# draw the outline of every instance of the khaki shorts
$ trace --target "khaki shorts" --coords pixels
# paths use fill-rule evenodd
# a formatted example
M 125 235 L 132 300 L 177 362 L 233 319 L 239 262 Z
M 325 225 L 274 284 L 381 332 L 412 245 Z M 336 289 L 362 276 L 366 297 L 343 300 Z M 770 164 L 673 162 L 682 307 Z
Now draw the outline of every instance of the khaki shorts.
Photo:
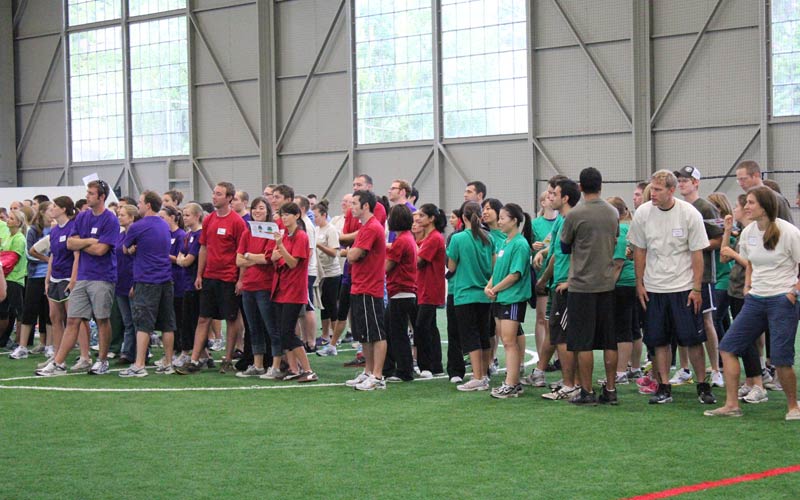
M 114 298 L 115 284 L 109 282 L 101 281 L 79 280 L 76 284 L 69 297 L 67 308 L 68 318 L 80 318 L 88 320 L 93 317 L 98 320 L 110 318 Z

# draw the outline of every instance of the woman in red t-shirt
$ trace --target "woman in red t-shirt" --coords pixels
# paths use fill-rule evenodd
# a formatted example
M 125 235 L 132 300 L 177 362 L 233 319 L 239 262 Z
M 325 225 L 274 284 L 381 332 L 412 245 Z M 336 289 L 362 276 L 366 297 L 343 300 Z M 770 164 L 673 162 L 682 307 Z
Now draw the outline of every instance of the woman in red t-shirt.
M 408 334 L 408 324 L 414 325 L 417 317 L 417 245 L 410 231 L 413 221 L 412 213 L 405 204 L 399 204 L 392 207 L 388 216 L 388 229 L 395 232 L 396 237 L 390 248 L 387 249 L 385 268 L 386 272 L 386 285 L 388 297 L 388 305 L 385 316 L 385 323 L 388 332 L 389 354 L 384 364 L 383 373 L 395 381 L 413 381 L 413 359 Z
M 253 364 L 243 371 L 236 373 L 237 377 L 249 377 L 262 376 L 268 379 L 274 378 L 275 371 L 280 371 L 281 349 L 280 337 L 272 308 L 271 293 L 273 278 L 275 271 L 270 259 L 275 246 L 274 240 L 253 236 L 249 230 L 243 236 L 239 244 L 236 261 L 238 267 L 245 270 L 240 279 L 244 312 L 250 329 L 250 338 L 254 359 Z M 267 199 L 258 196 L 252 202 L 250 211 L 253 222 L 266 222 L 272 220 L 272 211 Z M 270 341 L 271 365 L 266 371 L 264 361 L 267 345 L 267 335 Z
M 277 374 L 276 378 L 301 382 L 312 382 L 319 379 L 311 369 L 303 343 L 295 333 L 295 328 L 301 312 L 308 302 L 308 276 L 309 244 L 308 237 L 302 226 L 302 212 L 296 203 L 287 203 L 280 208 L 280 217 L 285 229 L 275 235 L 275 248 L 272 252 L 271 259 L 275 267 L 272 289 L 273 308 L 281 337 L 282 350 L 286 353 L 290 371 Z M 302 371 L 297 371 L 298 364 Z
M 414 333 L 418 364 L 421 378 L 432 378 L 433 374 L 443 373 L 441 343 L 436 321 L 436 309 L 446 303 L 445 292 L 446 254 L 444 240 L 442 233 L 446 226 L 446 217 L 443 211 L 432 204 L 424 204 L 414 214 L 414 222 L 420 231 L 419 248 L 417 256 L 418 284 L 417 296 L 418 310 Z

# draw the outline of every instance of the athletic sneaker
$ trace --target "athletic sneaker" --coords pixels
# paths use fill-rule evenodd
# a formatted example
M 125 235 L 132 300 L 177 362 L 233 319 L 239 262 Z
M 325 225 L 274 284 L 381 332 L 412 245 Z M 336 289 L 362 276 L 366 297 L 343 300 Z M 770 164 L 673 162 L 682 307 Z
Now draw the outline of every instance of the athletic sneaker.
M 669 384 L 677 386 L 687 384 L 693 384 L 693 378 L 691 370 L 682 368 L 677 370 L 673 376 L 669 381 Z
M 391 383 L 397 383 L 405 381 L 401 378 L 395 375 L 391 376 L 385 378 L 386 382 Z
M 138 368 L 133 365 L 119 372 L 119 376 L 124 378 L 128 378 L 135 377 L 140 378 L 148 376 L 148 373 L 144 367 Z
M 290 371 L 285 373 L 285 374 L 281 380 L 286 381 L 296 380 L 297 379 L 301 377 L 302 373 L 300 372 L 292 372 Z
M 24 346 L 17 346 L 12 353 L 9 354 L 9 358 L 18 360 L 20 359 L 24 359 L 28 358 L 29 354 L 28 349 Z
M 618 373 L 615 377 L 615 385 L 629 385 L 629 379 L 626 373 Z M 602 378 L 597 380 L 598 384 L 602 386 L 607 384 L 607 378 Z
M 490 393 L 491 397 L 499 399 L 514 398 L 518 397 L 519 394 L 516 386 L 508 385 L 504 383 L 502 385 L 493 389 Z
M 354 386 L 355 390 L 361 391 L 386 390 L 386 383 L 383 378 L 379 379 L 374 376 L 375 375 L 371 375 L 360 383 Z
M 219 372 L 220 374 L 224 374 L 228 372 L 229 371 L 233 371 L 234 369 L 232 362 L 228 360 L 223 360 L 220 367 Z
M 774 379 L 769 369 L 764 368 L 763 370 L 762 368 L 762 382 L 765 384 L 771 383 L 775 380 Z
M 91 368 L 88 372 L 91 375 L 104 375 L 109 373 L 109 368 L 107 360 L 103 361 L 98 361 L 93 364 Z
M 243 371 L 236 372 L 236 377 L 244 378 L 253 377 L 259 377 L 265 374 L 266 370 L 263 368 L 258 368 L 253 365 L 249 365 L 247 369 Z
M 45 367 L 50 363 L 54 361 L 54 356 L 50 356 L 49 358 L 44 361 L 40 363 L 37 364 L 37 369 L 40 369 Z
M 463 392 L 484 391 L 489 390 L 489 383 L 487 378 L 480 379 L 472 378 L 471 380 L 465 383 L 456 386 L 457 390 Z
M 536 368 L 527 376 L 520 379 L 521 385 L 536 387 L 546 387 L 545 372 Z
M 568 401 L 571 403 L 580 406 L 597 406 L 597 398 L 594 392 L 588 392 L 581 388 L 579 395 L 575 396 Z
M 337 356 L 338 354 L 337 348 L 333 345 L 329 343 L 329 344 L 325 345 L 321 347 L 316 350 L 316 355 L 322 357 L 333 356 Z
M 177 368 L 178 367 L 182 367 L 192 359 L 186 354 L 182 354 L 177 357 L 173 362 L 172 365 Z
M 773 380 L 770 382 L 764 382 L 764 388 L 768 390 L 777 391 L 781 391 L 783 390 L 782 386 L 779 381 L 775 378 L 773 376 Z
M 175 369 L 172 364 L 167 364 L 169 365 L 163 365 L 159 367 L 158 366 L 154 373 L 161 375 L 169 375 L 174 374 L 176 373 Z
M 601 404 L 618 405 L 617 391 L 610 391 L 604 386 L 603 386 L 601 395 L 599 396 L 598 401 Z
M 635 380 L 644 375 L 643 371 L 639 368 L 635 369 L 629 368 L 626 372 L 626 376 L 627 376 L 629 380 Z
M 176 373 L 183 375 L 189 375 L 199 373 L 203 368 L 205 363 L 190 361 L 183 366 L 176 369 Z
M 708 410 L 704 411 L 703 415 L 707 416 L 716 417 L 742 417 L 743 415 L 741 408 L 729 409 L 724 406 L 713 410 Z
M 45 346 L 41 344 L 38 345 L 30 351 L 33 354 L 40 354 L 44 353 L 45 349 Z
M 281 370 L 277 370 L 270 366 L 265 373 L 259 376 L 260 379 L 275 380 L 280 380 L 287 374 Z
M 745 403 L 756 404 L 766 402 L 768 401 L 768 396 L 767 391 L 762 388 L 758 386 L 753 386 L 750 390 L 742 399 Z
M 215 362 L 213 358 L 209 357 L 210 358 L 200 358 L 199 363 L 202 367 L 203 365 L 207 368 L 210 369 L 214 369 L 216 365 L 215 366 Z
M 366 374 L 366 372 L 361 372 L 354 379 L 346 380 L 345 385 L 349 387 L 354 387 L 359 384 L 363 382 L 368 379 L 370 375 Z
M 450 378 L 450 383 L 457 384 L 459 384 L 463 383 L 463 378 L 459 376 L 454 376 Z
M 500 369 L 498 359 L 494 358 L 492 362 L 489 366 L 489 375 L 492 376 L 498 373 L 499 369 Z
M 359 352 L 353 360 L 344 363 L 345 368 L 346 367 L 364 367 L 365 365 L 365 359 L 362 353 Z
M 557 401 L 558 400 L 569 400 L 579 395 L 580 391 L 580 387 L 573 387 L 563 386 L 558 389 L 554 390 L 549 393 L 542 394 L 541 397 L 545 399 Z
M 75 364 L 70 368 L 70 372 L 77 373 L 88 372 L 92 368 L 92 364 L 91 359 L 87 359 L 79 358 Z
M 318 376 L 312 371 L 305 371 L 300 373 L 296 380 L 299 383 L 304 383 L 313 382 L 318 380 Z M 286 380 L 286 378 L 283 379 Z M 384 387 L 385 389 L 385 384 Z
M 673 399 L 671 395 L 671 384 L 659 384 L 656 393 L 649 399 L 648 404 L 661 404 L 672 403 Z
M 210 347 L 210 350 L 215 351 L 219 351 L 223 350 L 225 346 L 224 345 L 223 341 L 221 338 L 213 341 Z
M 560 389 L 564 384 L 563 379 L 564 378 L 560 379 L 555 382 L 549 384 L 548 386 L 552 391 L 556 391 Z
M 419 377 L 417 378 L 424 379 L 431 379 L 433 378 L 433 374 L 429 371 L 427 370 L 423 370 L 419 373 Z
M 724 378 L 721 372 L 719 371 L 712 371 L 711 376 L 711 383 L 712 387 L 719 387 L 721 388 L 725 386 L 724 382 Z
M 67 374 L 67 369 L 65 364 L 58 365 L 54 362 L 50 362 L 46 367 L 36 370 L 35 373 L 38 376 L 46 377 L 55 376 L 61 376 Z
M 637 386 L 642 387 L 651 385 L 654 380 L 650 375 L 649 373 L 635 379 L 635 384 L 636 382 Z
M 321 347 L 329 344 L 330 340 L 320 336 L 316 338 L 315 342 L 315 346 L 317 347 Z
M 743 385 L 739 387 L 737 393 L 737 397 L 739 400 L 743 400 L 745 396 L 747 396 L 752 389 L 753 387 L 746 384 L 743 384 Z
M 638 393 L 646 395 L 652 394 L 656 394 L 659 388 L 659 383 L 652 379 L 650 379 L 650 383 L 647 385 L 640 385 L 638 388 Z
M 703 404 L 716 404 L 717 401 L 712 392 L 710 384 L 705 382 L 697 384 L 697 390 L 698 400 Z
M 787 412 L 785 416 L 785 420 L 788 421 L 800 420 L 800 405 Z
M 45 347 L 45 351 L 44 352 L 45 356 L 49 358 L 53 358 L 55 355 L 55 350 L 53 346 L 49 345 Z

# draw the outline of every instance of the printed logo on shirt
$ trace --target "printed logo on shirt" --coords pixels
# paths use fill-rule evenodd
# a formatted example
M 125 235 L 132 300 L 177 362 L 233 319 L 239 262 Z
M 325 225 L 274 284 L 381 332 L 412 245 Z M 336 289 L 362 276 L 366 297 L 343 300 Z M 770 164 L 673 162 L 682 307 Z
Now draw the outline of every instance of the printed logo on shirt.
M 90 233 L 94 235 L 95 234 L 97 234 L 98 230 L 98 228 L 96 227 L 92 227 Z
M 66 235 L 61 235 L 59 239 L 59 242 L 65 242 L 66 240 Z
M 757 246 L 758 244 L 758 237 L 756 236 L 752 236 L 748 237 L 748 245 L 753 246 Z
M 217 230 L 217 234 L 220 235 L 225 235 L 226 233 L 226 228 L 218 228 Z
M 672 228 L 672 233 L 673 237 L 681 238 L 685 236 L 684 233 L 684 229 L 682 228 L 674 228 L 673 230 Z
M 175 238 L 171 238 L 171 244 L 174 244 L 176 240 Z

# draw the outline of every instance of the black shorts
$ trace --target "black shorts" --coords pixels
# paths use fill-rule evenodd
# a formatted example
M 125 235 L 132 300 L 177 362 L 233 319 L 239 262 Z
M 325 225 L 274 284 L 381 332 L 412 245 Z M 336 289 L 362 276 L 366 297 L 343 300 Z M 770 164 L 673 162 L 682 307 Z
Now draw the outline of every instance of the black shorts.
M 493 303 L 493 317 L 497 320 L 509 320 L 521 323 L 525 321 L 527 302 L 518 302 L 520 303 L 507 304 Z M 519 335 L 519 328 L 518 330 L 518 337 Z
M 653 348 L 670 345 L 672 341 L 672 332 L 674 331 L 678 345 L 685 346 L 692 346 L 701 344 L 706 341 L 706 337 L 701 313 L 695 314 L 691 305 L 687 305 L 689 290 L 680 292 L 666 293 L 648 293 L 649 300 L 647 304 L 646 315 L 647 328 L 645 332 L 644 341 L 647 346 Z
M 40 328 L 50 323 L 49 316 L 49 303 L 45 291 L 45 277 L 40 278 L 28 278 L 26 282 L 22 319 L 22 324 L 29 325 L 33 325 L 39 322 Z
M 616 336 L 614 330 L 614 289 L 606 292 L 587 293 L 575 292 L 570 292 L 567 300 L 570 316 L 567 328 L 567 347 L 569 351 L 578 352 L 598 349 L 605 350 L 617 350 Z
M 47 297 L 51 300 L 55 302 L 65 302 L 69 297 L 69 293 L 66 289 L 69 284 L 69 280 L 63 280 L 58 282 L 50 282 L 49 286 L 47 290 Z
M 462 350 L 463 352 L 467 353 L 478 350 L 486 350 L 490 349 L 490 315 L 491 303 L 471 303 L 454 306 L 454 308 Z
M 308 291 L 309 301 L 306 305 L 305 311 L 315 311 L 314 302 L 314 284 L 317 278 L 316 276 L 308 276 Z
M 550 332 L 550 339 L 551 345 L 565 344 L 567 341 L 566 333 L 568 321 L 568 309 L 567 305 L 569 294 L 568 290 L 561 293 L 559 293 L 552 289 L 551 294 L 551 306 L 549 318 Z
M 14 282 L 9 281 L 7 284 L 7 291 L 6 300 L 0 302 L 0 319 L 8 319 L 12 313 L 17 318 L 21 317 L 23 308 L 24 296 L 24 287 Z
M 231 282 L 226 282 L 215 279 L 203 278 L 200 294 L 199 316 L 220 320 L 235 321 L 239 312 L 239 302 L 235 293 L 235 283 Z
M 638 319 L 636 316 L 636 288 L 628 286 L 614 288 L 614 317 L 617 343 L 630 342 L 637 338 L 636 333 L 638 330 Z
M 350 303 L 351 299 L 350 294 L 351 284 L 342 282 L 339 290 L 337 311 L 336 320 L 339 321 L 347 321 L 350 308 Z
M 134 288 L 134 296 L 132 300 L 132 315 L 135 328 L 137 332 L 152 333 L 156 330 L 163 332 L 176 332 L 176 322 L 173 295 L 173 283 L 171 282 L 160 284 L 135 283 Z
M 354 337 L 357 341 L 365 343 L 371 343 L 386 340 L 386 334 L 384 324 L 384 308 L 383 297 L 379 298 L 364 294 L 351 295 L 351 307 L 352 311 L 351 322 L 351 329 Z
M 710 283 L 702 283 L 701 288 L 702 303 L 701 312 L 703 313 L 712 312 L 716 310 L 716 304 L 714 300 L 714 289 L 715 285 Z

